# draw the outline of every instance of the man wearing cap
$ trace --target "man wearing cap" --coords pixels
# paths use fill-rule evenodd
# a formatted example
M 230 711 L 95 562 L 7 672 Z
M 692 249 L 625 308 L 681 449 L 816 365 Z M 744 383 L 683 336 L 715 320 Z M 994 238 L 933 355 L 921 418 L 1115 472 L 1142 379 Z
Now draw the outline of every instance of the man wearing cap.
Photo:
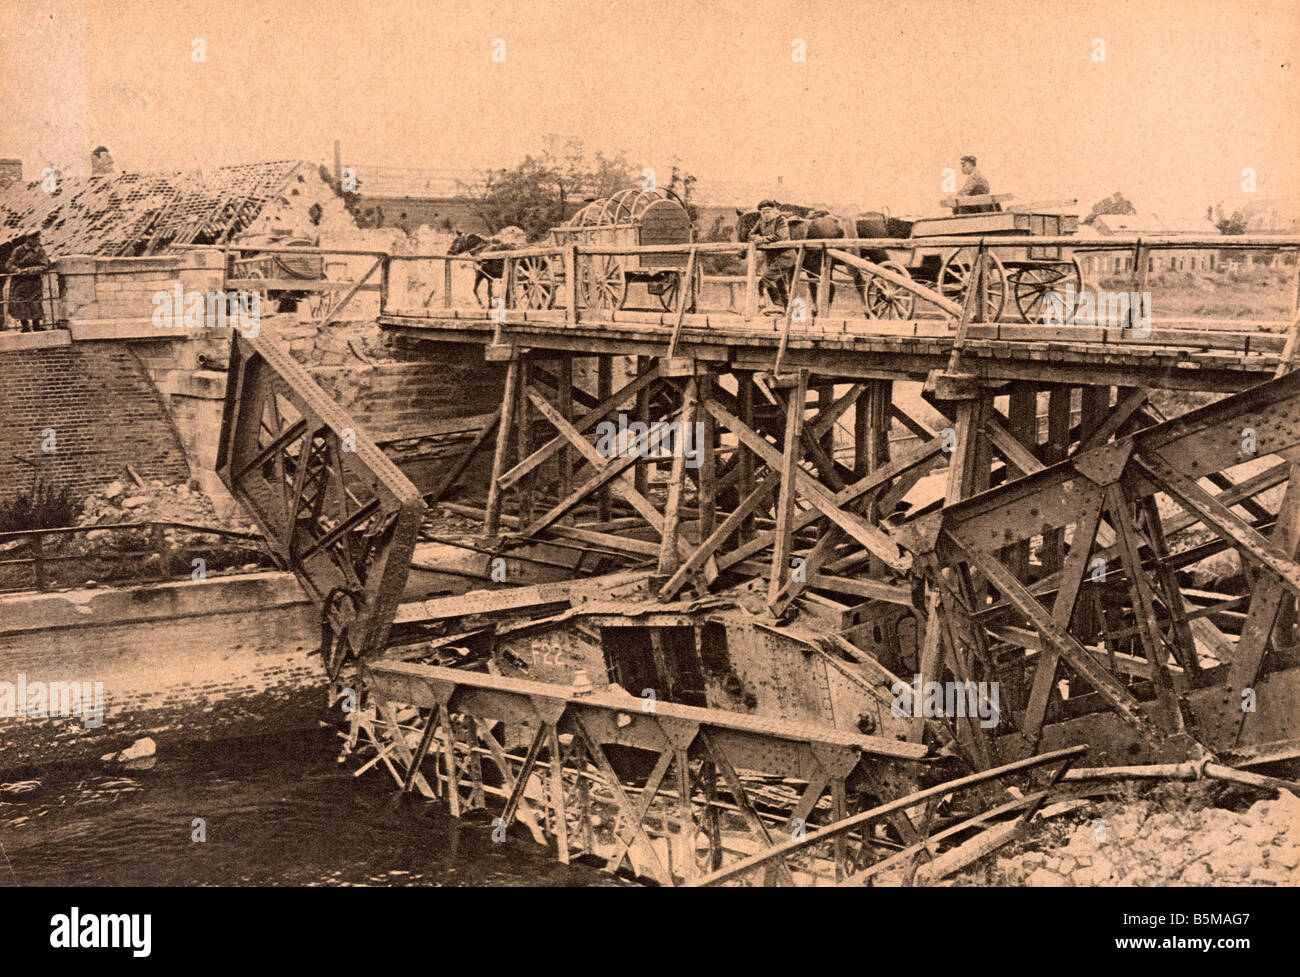
M 778 311 L 784 308 L 788 297 L 787 283 L 794 266 L 794 253 L 788 250 L 763 250 L 764 267 L 761 280 L 763 288 L 778 306 Z M 760 202 L 757 206 L 759 217 L 749 234 L 749 240 L 758 244 L 766 244 L 778 241 L 790 241 L 791 237 L 788 221 L 775 200 L 768 199 Z
M 15 247 L 4 269 L 11 277 L 9 291 L 8 314 L 20 322 L 22 332 L 42 330 L 43 313 L 42 309 L 44 274 L 52 267 L 40 243 L 40 236 L 38 232 L 27 236 Z
M 965 182 L 958 192 L 958 196 L 974 196 L 989 195 L 991 191 L 988 181 L 977 169 L 977 158 L 972 155 L 963 155 L 960 162 L 962 172 L 967 177 Z M 958 206 L 954 209 L 954 213 L 973 213 L 992 212 L 997 208 L 990 204 L 980 205 Z

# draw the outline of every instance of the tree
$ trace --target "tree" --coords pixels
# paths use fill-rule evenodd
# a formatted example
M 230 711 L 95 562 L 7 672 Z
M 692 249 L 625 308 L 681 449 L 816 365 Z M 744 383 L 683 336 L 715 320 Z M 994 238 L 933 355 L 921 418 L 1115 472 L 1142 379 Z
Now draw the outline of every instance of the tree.
M 1131 202 L 1127 200 L 1121 192 L 1117 191 L 1115 193 L 1094 204 L 1084 223 L 1091 223 L 1095 217 L 1103 215 L 1121 215 L 1136 214 L 1136 209 Z
M 1207 209 L 1207 218 L 1213 221 L 1219 232 L 1225 235 L 1241 235 L 1246 233 L 1249 218 L 1240 211 L 1233 211 L 1231 216 L 1225 216 L 1221 202 L 1217 205 Z
M 471 201 L 478 216 L 493 234 L 510 225 L 521 227 L 530 241 L 543 237 L 551 228 L 571 216 L 583 201 L 607 196 L 639 183 L 637 172 L 622 151 L 610 157 L 599 151 L 590 154 L 579 140 L 570 140 L 560 147 L 556 136 L 549 136 L 542 153 L 530 154 L 514 167 L 486 171 L 477 183 L 461 186 L 463 198 Z
M 698 208 L 692 201 L 694 189 L 698 178 L 686 172 L 680 165 L 680 161 L 675 159 L 668 188 L 679 196 L 685 205 L 693 226 L 698 221 L 699 213 Z

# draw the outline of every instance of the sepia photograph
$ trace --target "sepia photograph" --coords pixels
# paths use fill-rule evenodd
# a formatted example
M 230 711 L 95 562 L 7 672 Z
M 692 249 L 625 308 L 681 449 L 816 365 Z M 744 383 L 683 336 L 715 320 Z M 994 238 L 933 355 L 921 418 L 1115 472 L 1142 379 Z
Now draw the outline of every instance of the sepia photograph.
M 8 0 L 0 17 L 0 886 L 62 893 L 26 942 L 142 959 L 167 926 L 103 894 L 144 895 L 156 914 L 212 889 L 366 888 L 323 916 L 424 904 L 402 888 L 954 888 L 957 901 L 1108 898 L 1091 934 L 1098 949 L 1251 950 L 1245 902 L 1300 883 L 1300 35 L 1293 0 L 448 1 Z M 1202 889 L 1195 918 L 1147 890 Z

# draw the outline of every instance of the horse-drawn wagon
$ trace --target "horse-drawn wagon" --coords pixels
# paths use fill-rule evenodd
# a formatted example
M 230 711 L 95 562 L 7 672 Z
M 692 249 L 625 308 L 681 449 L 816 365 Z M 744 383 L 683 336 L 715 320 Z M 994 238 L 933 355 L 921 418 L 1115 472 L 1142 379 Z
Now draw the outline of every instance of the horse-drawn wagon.
M 954 211 L 951 215 L 911 221 L 881 218 L 878 232 L 860 235 L 867 237 L 905 237 L 916 242 L 912 248 L 862 249 L 865 258 L 937 290 L 943 296 L 957 302 L 963 302 L 979 251 L 978 246 L 926 246 L 925 239 L 958 236 L 992 238 L 982 257 L 985 319 L 999 319 L 1010 296 L 1024 322 L 1040 320 L 1045 296 L 1072 284 L 1077 295 L 1082 287 L 1082 270 L 1071 249 L 1060 245 L 997 247 L 998 236 L 1032 236 L 1055 237 L 1075 234 L 1078 224 L 1077 216 L 1060 212 L 1053 206 L 1000 207 L 1009 196 L 951 198 L 942 202 Z M 866 287 L 866 302 L 872 314 L 882 318 L 911 318 L 915 295 L 881 278 L 873 277 Z M 992 208 L 981 212 L 963 212 L 975 207 Z
M 681 245 L 693 242 L 693 226 L 685 203 L 673 191 L 629 189 L 586 205 L 564 224 L 551 229 L 552 241 L 557 245 L 575 244 L 590 248 L 627 249 L 659 245 Z M 667 310 L 675 309 L 681 297 L 690 309 L 699 293 L 700 269 L 696 262 L 693 282 L 683 290 L 683 282 L 690 264 L 686 250 L 623 254 L 583 254 L 578 256 L 577 287 L 579 301 L 587 308 L 624 309 L 631 285 L 643 285 L 649 297 Z
M 580 306 L 592 309 L 625 309 L 632 285 L 643 286 L 648 297 L 667 310 L 675 309 L 690 262 L 687 251 L 635 252 L 635 248 L 693 243 L 693 226 L 685 203 L 673 191 L 629 189 L 587 204 L 566 222 L 551 229 L 548 242 L 528 248 L 522 240 L 507 240 L 503 233 L 491 238 L 460 234 L 448 250 L 448 255 L 474 258 L 476 268 L 475 295 L 486 280 L 490 299 L 508 276 L 505 287 L 512 309 L 548 309 L 553 307 L 566 279 L 564 258 L 557 254 L 540 252 L 569 245 L 634 253 L 579 254 L 577 258 L 577 298 Z M 693 307 L 702 277 L 697 263 L 692 287 L 685 291 L 688 308 Z
M 230 254 L 227 275 L 227 284 L 247 291 L 259 291 L 265 300 L 277 303 L 292 303 L 292 308 L 305 301 L 312 320 L 325 320 L 333 309 L 339 292 L 349 290 L 353 283 L 342 279 L 348 265 L 341 261 L 327 263 L 325 254 L 290 253 L 257 250 L 257 242 L 269 247 L 310 249 L 317 247 L 318 242 L 304 238 L 269 237 L 260 242 L 246 241 L 241 249 Z

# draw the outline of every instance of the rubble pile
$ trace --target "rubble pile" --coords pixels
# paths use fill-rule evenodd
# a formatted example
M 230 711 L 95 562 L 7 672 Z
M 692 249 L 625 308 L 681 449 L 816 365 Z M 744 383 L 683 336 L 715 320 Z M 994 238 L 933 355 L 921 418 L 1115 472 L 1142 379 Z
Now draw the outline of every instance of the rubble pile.
M 1088 886 L 1294 886 L 1300 883 L 1300 799 L 1283 790 L 1276 800 L 1259 800 L 1241 812 L 1210 806 L 1173 812 L 1159 809 L 1160 804 L 1139 800 L 1112 809 L 1102 805 L 1095 816 L 1071 829 L 1063 845 L 1043 848 L 1041 839 L 1015 854 L 1005 854 L 953 881 L 957 885 L 993 884 L 1037 887 Z
M 307 366 L 352 366 L 391 361 L 393 356 L 376 321 L 358 321 L 351 318 L 325 326 L 292 313 L 281 313 L 263 317 L 261 321 L 262 333 L 270 339 L 288 347 L 295 360 Z
M 181 484 L 168 485 L 158 480 L 147 480 L 142 486 L 131 480 L 117 480 L 87 495 L 77 526 L 109 525 L 128 522 L 179 522 L 245 531 L 253 531 L 251 526 L 242 523 L 224 522 L 219 519 L 209 498 L 202 492 Z M 97 536 L 93 532 L 87 535 L 93 540 Z

